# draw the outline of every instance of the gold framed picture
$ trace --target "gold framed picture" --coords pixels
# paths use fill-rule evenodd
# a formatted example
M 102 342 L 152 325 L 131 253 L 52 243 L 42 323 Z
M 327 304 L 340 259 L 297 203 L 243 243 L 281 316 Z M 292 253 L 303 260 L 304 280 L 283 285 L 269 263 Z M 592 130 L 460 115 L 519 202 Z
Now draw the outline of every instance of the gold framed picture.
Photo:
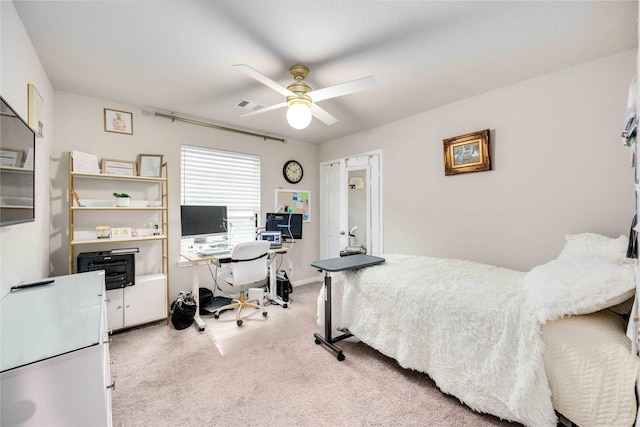
M 443 140 L 444 150 L 445 175 L 455 175 L 463 173 L 486 171 L 491 170 L 490 149 L 490 129 L 480 131 Z
M 30 83 L 28 85 L 28 123 L 35 133 L 38 138 L 43 138 L 43 131 L 44 126 L 43 122 L 44 108 L 44 103 L 43 99 L 37 90 L 34 84 Z
M 131 112 L 128 112 L 104 108 L 104 129 L 106 132 L 110 132 L 133 135 L 133 117 Z
M 102 174 L 112 175 L 129 176 L 136 176 L 136 163 L 133 161 L 118 160 L 110 159 L 102 159 L 101 167 L 102 171 Z
M 138 171 L 138 175 L 142 177 L 154 177 L 158 178 L 162 177 L 163 155 L 153 154 L 139 154 L 137 161 Z

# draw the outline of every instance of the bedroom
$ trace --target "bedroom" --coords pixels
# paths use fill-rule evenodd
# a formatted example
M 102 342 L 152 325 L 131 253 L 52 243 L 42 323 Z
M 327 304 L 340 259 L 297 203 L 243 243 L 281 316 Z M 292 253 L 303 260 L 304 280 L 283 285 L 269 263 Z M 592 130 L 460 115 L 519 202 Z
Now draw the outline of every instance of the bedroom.
M 2 295 L 15 282 L 66 273 L 65 153 L 74 148 L 112 158 L 134 159 L 137 153 L 162 151 L 174 171 L 178 172 L 180 142 L 185 139 L 206 142 L 215 147 L 259 154 L 273 167 L 263 178 L 262 199 L 271 202 L 274 188 L 287 186 L 280 173 L 283 162 L 296 157 L 305 167 L 305 178 L 300 187 L 319 195 L 318 163 L 381 148 L 384 152 L 384 251 L 444 256 L 485 262 L 524 271 L 555 258 L 562 247 L 565 234 L 590 231 L 612 236 L 626 234 L 633 214 L 632 179 L 628 150 L 619 143 L 619 134 L 624 120 L 628 86 L 636 67 L 636 27 L 624 29 L 632 38 L 619 49 L 584 62 L 524 79 L 468 97 L 461 82 L 459 99 L 349 136 L 334 138 L 320 145 L 294 138 L 284 145 L 174 123 L 143 115 L 138 102 L 125 102 L 106 96 L 94 96 L 54 88 L 12 2 L 2 2 L 2 95 L 25 117 L 27 109 L 26 86 L 34 81 L 45 101 L 45 138 L 37 141 L 37 160 L 44 173 L 37 177 L 37 196 L 48 203 L 38 203 L 35 223 L 2 228 Z M 494 171 L 456 177 L 443 176 L 442 139 L 486 128 L 492 129 Z M 110 135 L 102 131 L 102 109 L 108 107 L 134 112 L 135 132 L 134 136 Z M 317 274 L 309 265 L 320 253 L 313 239 L 304 239 L 302 249 L 292 256 L 295 270 L 294 282 L 316 279 Z M 190 278 L 188 269 L 171 268 L 170 292 L 173 297 Z M 305 235 L 318 236 L 320 226 L 316 221 L 306 224 Z M 171 206 L 170 219 L 178 221 L 178 205 Z M 177 262 L 179 234 L 171 239 Z M 247 82 L 235 75 L 239 89 L 247 89 Z M 179 182 L 173 182 L 172 194 L 179 195 Z M 631 1 L 633 13 L 637 16 L 637 4 Z M 336 82 L 345 81 L 338 73 Z M 158 149 L 158 141 L 167 148 Z M 177 221 L 171 228 L 178 231 Z

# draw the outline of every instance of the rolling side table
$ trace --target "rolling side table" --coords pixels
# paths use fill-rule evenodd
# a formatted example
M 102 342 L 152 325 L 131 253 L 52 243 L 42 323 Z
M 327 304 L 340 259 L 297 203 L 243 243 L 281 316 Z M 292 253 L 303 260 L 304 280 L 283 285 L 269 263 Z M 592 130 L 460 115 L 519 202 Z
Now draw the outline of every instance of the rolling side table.
M 324 283 L 325 307 L 325 336 L 323 337 L 318 333 L 314 333 L 315 341 L 316 344 L 323 344 L 332 350 L 336 353 L 338 361 L 343 361 L 345 357 L 341 349 L 334 344 L 353 335 L 348 331 L 341 331 L 345 333 L 336 337 L 332 337 L 332 330 L 331 319 L 332 315 L 331 308 L 331 278 L 330 273 L 367 267 L 383 263 L 384 258 L 361 254 L 344 257 L 334 258 L 316 261 L 311 263 L 311 266 L 316 268 L 320 271 L 325 273 Z

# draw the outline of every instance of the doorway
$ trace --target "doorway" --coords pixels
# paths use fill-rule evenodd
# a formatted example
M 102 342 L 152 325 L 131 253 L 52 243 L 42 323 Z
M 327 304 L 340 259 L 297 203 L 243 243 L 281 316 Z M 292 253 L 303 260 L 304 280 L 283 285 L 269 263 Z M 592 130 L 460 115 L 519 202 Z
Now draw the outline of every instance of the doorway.
M 320 199 L 320 254 L 322 259 L 337 257 L 347 245 L 362 246 L 369 255 L 381 255 L 383 250 L 382 213 L 382 177 L 381 170 L 382 150 L 372 152 L 321 163 Z

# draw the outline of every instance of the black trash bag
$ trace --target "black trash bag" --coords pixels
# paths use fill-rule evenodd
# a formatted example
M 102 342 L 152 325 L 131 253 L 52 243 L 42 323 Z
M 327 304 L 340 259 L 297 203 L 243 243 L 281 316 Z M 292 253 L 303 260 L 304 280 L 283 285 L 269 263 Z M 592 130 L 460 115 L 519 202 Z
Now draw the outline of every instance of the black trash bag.
M 194 320 L 197 307 L 196 300 L 191 292 L 180 292 L 179 296 L 171 305 L 171 321 L 176 330 L 181 330 L 191 326 Z

